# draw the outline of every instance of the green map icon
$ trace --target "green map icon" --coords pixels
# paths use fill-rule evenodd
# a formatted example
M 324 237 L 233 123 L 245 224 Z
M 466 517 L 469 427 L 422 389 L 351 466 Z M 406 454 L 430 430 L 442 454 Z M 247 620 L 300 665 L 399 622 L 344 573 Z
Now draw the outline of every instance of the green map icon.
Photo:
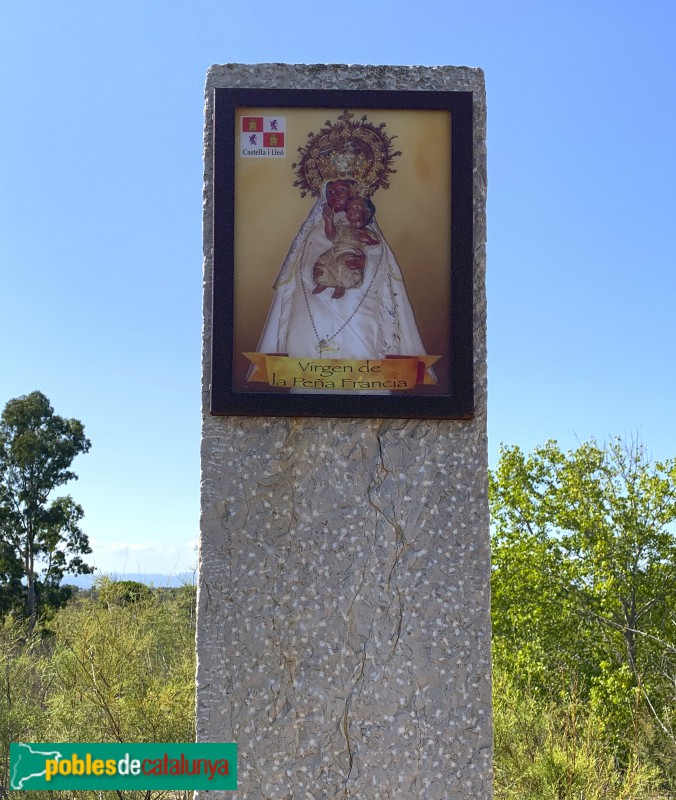
M 10 743 L 10 760 L 11 764 L 10 777 L 10 790 L 27 790 L 33 788 L 43 788 L 46 772 L 46 763 L 47 759 L 59 760 L 62 756 L 62 751 L 51 749 L 49 745 L 18 743 Z

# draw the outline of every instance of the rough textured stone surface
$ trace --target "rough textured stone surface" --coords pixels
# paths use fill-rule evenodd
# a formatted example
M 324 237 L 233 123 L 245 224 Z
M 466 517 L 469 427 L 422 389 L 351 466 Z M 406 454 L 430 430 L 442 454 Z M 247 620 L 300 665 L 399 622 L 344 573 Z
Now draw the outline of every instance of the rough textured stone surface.
M 485 287 L 485 103 L 482 71 L 468 68 L 261 64 L 213 66 L 207 80 L 205 175 L 205 292 L 202 473 L 202 516 L 199 583 L 197 728 L 199 741 L 236 741 L 239 746 L 239 791 L 198 793 L 247 800 L 442 798 L 449 800 L 490 800 L 492 775 L 486 417 Z M 472 90 L 475 94 L 475 420 L 435 421 L 220 418 L 208 416 L 211 324 L 211 90 L 216 86 L 438 90 Z

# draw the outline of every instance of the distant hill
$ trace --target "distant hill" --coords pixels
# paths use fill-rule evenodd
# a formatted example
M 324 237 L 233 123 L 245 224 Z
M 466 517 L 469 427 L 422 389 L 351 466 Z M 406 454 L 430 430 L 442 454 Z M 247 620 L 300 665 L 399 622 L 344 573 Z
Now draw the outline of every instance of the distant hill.
M 81 589 L 90 589 L 95 580 L 103 575 L 113 580 L 124 580 L 135 581 L 156 587 L 176 588 L 186 584 L 196 584 L 196 573 L 188 572 L 172 575 L 149 573 L 126 573 L 122 574 L 110 573 L 96 573 L 92 575 L 65 576 L 62 582 L 65 585 L 74 585 Z

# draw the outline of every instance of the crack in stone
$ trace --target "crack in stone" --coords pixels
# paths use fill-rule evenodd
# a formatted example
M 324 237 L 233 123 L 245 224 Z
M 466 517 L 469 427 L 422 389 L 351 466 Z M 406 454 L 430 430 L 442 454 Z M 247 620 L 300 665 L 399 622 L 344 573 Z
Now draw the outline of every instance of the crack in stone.
M 351 624 L 351 617 L 353 608 L 355 603 L 361 592 L 361 590 L 364 585 L 366 581 L 366 565 L 362 570 L 361 579 L 358 587 L 357 588 L 348 608 L 346 614 L 348 625 L 349 627 Z
M 349 799 L 349 792 L 348 783 L 353 766 L 354 757 L 349 732 L 349 728 L 348 711 L 351 695 L 346 699 L 343 717 L 343 732 L 348 753 L 348 758 L 349 760 L 347 772 L 344 782 L 344 797 Z
M 402 555 L 407 548 L 406 536 L 404 530 L 394 518 L 389 516 L 380 505 L 374 495 L 376 491 L 383 483 L 382 473 L 391 474 L 391 470 L 386 467 L 380 432 L 380 426 L 373 431 L 378 445 L 379 458 L 378 469 L 378 477 L 374 477 L 367 487 L 367 496 L 370 504 L 374 509 L 390 526 L 394 532 L 398 549 L 396 553 L 387 578 L 387 587 L 390 587 L 392 576 Z
M 401 593 L 397 588 L 397 591 L 399 618 L 395 635 L 395 640 L 394 642 L 386 663 L 389 663 L 393 658 L 399 642 L 403 624 L 403 605 Z

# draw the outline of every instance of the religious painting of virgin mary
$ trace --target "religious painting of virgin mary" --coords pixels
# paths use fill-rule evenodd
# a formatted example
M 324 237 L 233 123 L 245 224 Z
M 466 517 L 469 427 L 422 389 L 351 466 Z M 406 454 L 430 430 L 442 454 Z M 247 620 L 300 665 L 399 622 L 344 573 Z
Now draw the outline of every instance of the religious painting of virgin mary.
M 471 365 L 462 349 L 463 338 L 471 344 L 471 242 L 471 103 L 458 103 L 460 92 L 409 97 L 415 93 L 279 91 L 240 90 L 229 98 L 227 89 L 217 110 L 216 157 L 214 180 L 214 319 L 212 413 L 261 413 L 343 416 L 471 416 Z M 329 94 L 334 108 L 316 101 Z

